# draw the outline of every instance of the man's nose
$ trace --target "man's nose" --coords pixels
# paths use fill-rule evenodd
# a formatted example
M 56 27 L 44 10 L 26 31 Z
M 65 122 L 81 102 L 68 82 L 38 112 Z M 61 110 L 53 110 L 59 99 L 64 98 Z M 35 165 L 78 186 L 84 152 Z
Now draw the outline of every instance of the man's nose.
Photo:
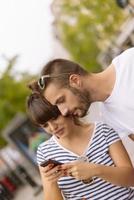
M 68 115 L 69 112 L 68 108 L 60 106 L 58 107 L 62 115 L 64 116 Z

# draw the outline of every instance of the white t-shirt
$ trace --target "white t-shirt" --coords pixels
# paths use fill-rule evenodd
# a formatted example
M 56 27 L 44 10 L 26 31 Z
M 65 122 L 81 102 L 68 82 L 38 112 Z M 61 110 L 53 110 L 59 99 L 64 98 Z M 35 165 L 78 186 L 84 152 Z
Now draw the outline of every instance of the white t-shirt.
M 134 48 L 130 48 L 122 53 L 120 55 L 113 59 L 112 64 L 114 65 L 116 73 L 116 79 L 115 84 L 113 90 L 111 94 L 106 100 L 106 101 L 102 103 L 102 118 L 104 122 L 108 124 L 116 130 L 122 138 L 123 136 L 127 134 L 134 133 Z

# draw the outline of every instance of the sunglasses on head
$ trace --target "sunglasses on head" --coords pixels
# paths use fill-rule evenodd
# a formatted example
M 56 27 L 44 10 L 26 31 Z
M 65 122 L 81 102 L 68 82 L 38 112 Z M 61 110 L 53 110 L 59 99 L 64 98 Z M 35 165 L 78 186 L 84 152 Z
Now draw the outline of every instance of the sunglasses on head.
M 51 75 L 49 74 L 41 76 L 38 81 L 39 88 L 42 90 L 45 88 L 46 84 L 45 85 L 45 80 L 48 78 L 58 78 L 62 76 L 69 75 L 72 73 L 61 73 L 63 74 L 59 74 L 55 75 L 53 74 Z

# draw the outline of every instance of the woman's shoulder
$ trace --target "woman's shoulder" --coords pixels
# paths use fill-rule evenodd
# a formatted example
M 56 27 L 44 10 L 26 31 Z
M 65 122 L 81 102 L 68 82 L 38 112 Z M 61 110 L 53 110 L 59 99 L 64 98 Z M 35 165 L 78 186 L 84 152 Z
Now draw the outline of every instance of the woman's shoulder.
M 52 136 L 51 138 L 45 141 L 40 144 L 39 143 L 38 149 L 41 149 L 46 147 L 47 149 L 49 146 L 53 146 L 51 145 L 55 143 L 55 142 Z
M 96 127 L 97 127 L 104 130 L 105 129 L 106 130 L 113 129 L 114 131 L 114 128 L 113 128 L 109 125 L 105 123 L 102 121 L 97 121 L 96 123 L 95 121 Z
M 119 135 L 112 127 L 107 124 L 102 122 L 98 122 L 96 126 L 97 128 L 96 127 L 96 131 L 98 134 L 99 137 L 100 135 L 104 137 L 102 138 L 105 138 L 106 142 L 110 145 L 115 142 L 119 141 L 120 139 Z
M 105 123 L 100 121 L 101 122 L 97 122 L 95 123 L 96 125 L 95 133 L 97 134 L 98 132 L 99 136 L 101 134 L 105 136 L 108 136 L 109 134 L 112 135 L 110 134 L 118 135 L 118 133 L 113 129 L 115 128 L 113 128 L 109 125 Z

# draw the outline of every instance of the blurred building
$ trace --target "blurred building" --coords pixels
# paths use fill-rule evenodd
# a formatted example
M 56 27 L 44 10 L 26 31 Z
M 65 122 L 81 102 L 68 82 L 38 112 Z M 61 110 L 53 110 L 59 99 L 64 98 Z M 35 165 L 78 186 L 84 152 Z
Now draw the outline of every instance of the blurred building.
M 129 5 L 125 8 L 125 12 L 129 12 L 129 16 L 127 20 L 123 23 L 121 27 L 120 26 L 117 34 L 113 36 L 113 38 L 109 43 L 106 48 L 102 50 L 98 57 L 98 62 L 101 64 L 102 68 L 105 68 L 111 63 L 112 59 L 126 49 L 131 48 L 129 47 L 134 47 L 134 1 L 131 1 L 131 6 Z
M 3 130 L 2 134 L 5 139 L 8 143 L 9 144 L 13 145 L 21 154 L 23 156 L 24 160 L 30 163 L 35 167 L 37 166 L 36 157 L 36 152 L 39 145 L 41 143 L 48 139 L 50 137 L 43 129 L 35 127 L 28 118 L 27 116 L 22 114 L 18 113 L 10 122 L 4 130 Z

